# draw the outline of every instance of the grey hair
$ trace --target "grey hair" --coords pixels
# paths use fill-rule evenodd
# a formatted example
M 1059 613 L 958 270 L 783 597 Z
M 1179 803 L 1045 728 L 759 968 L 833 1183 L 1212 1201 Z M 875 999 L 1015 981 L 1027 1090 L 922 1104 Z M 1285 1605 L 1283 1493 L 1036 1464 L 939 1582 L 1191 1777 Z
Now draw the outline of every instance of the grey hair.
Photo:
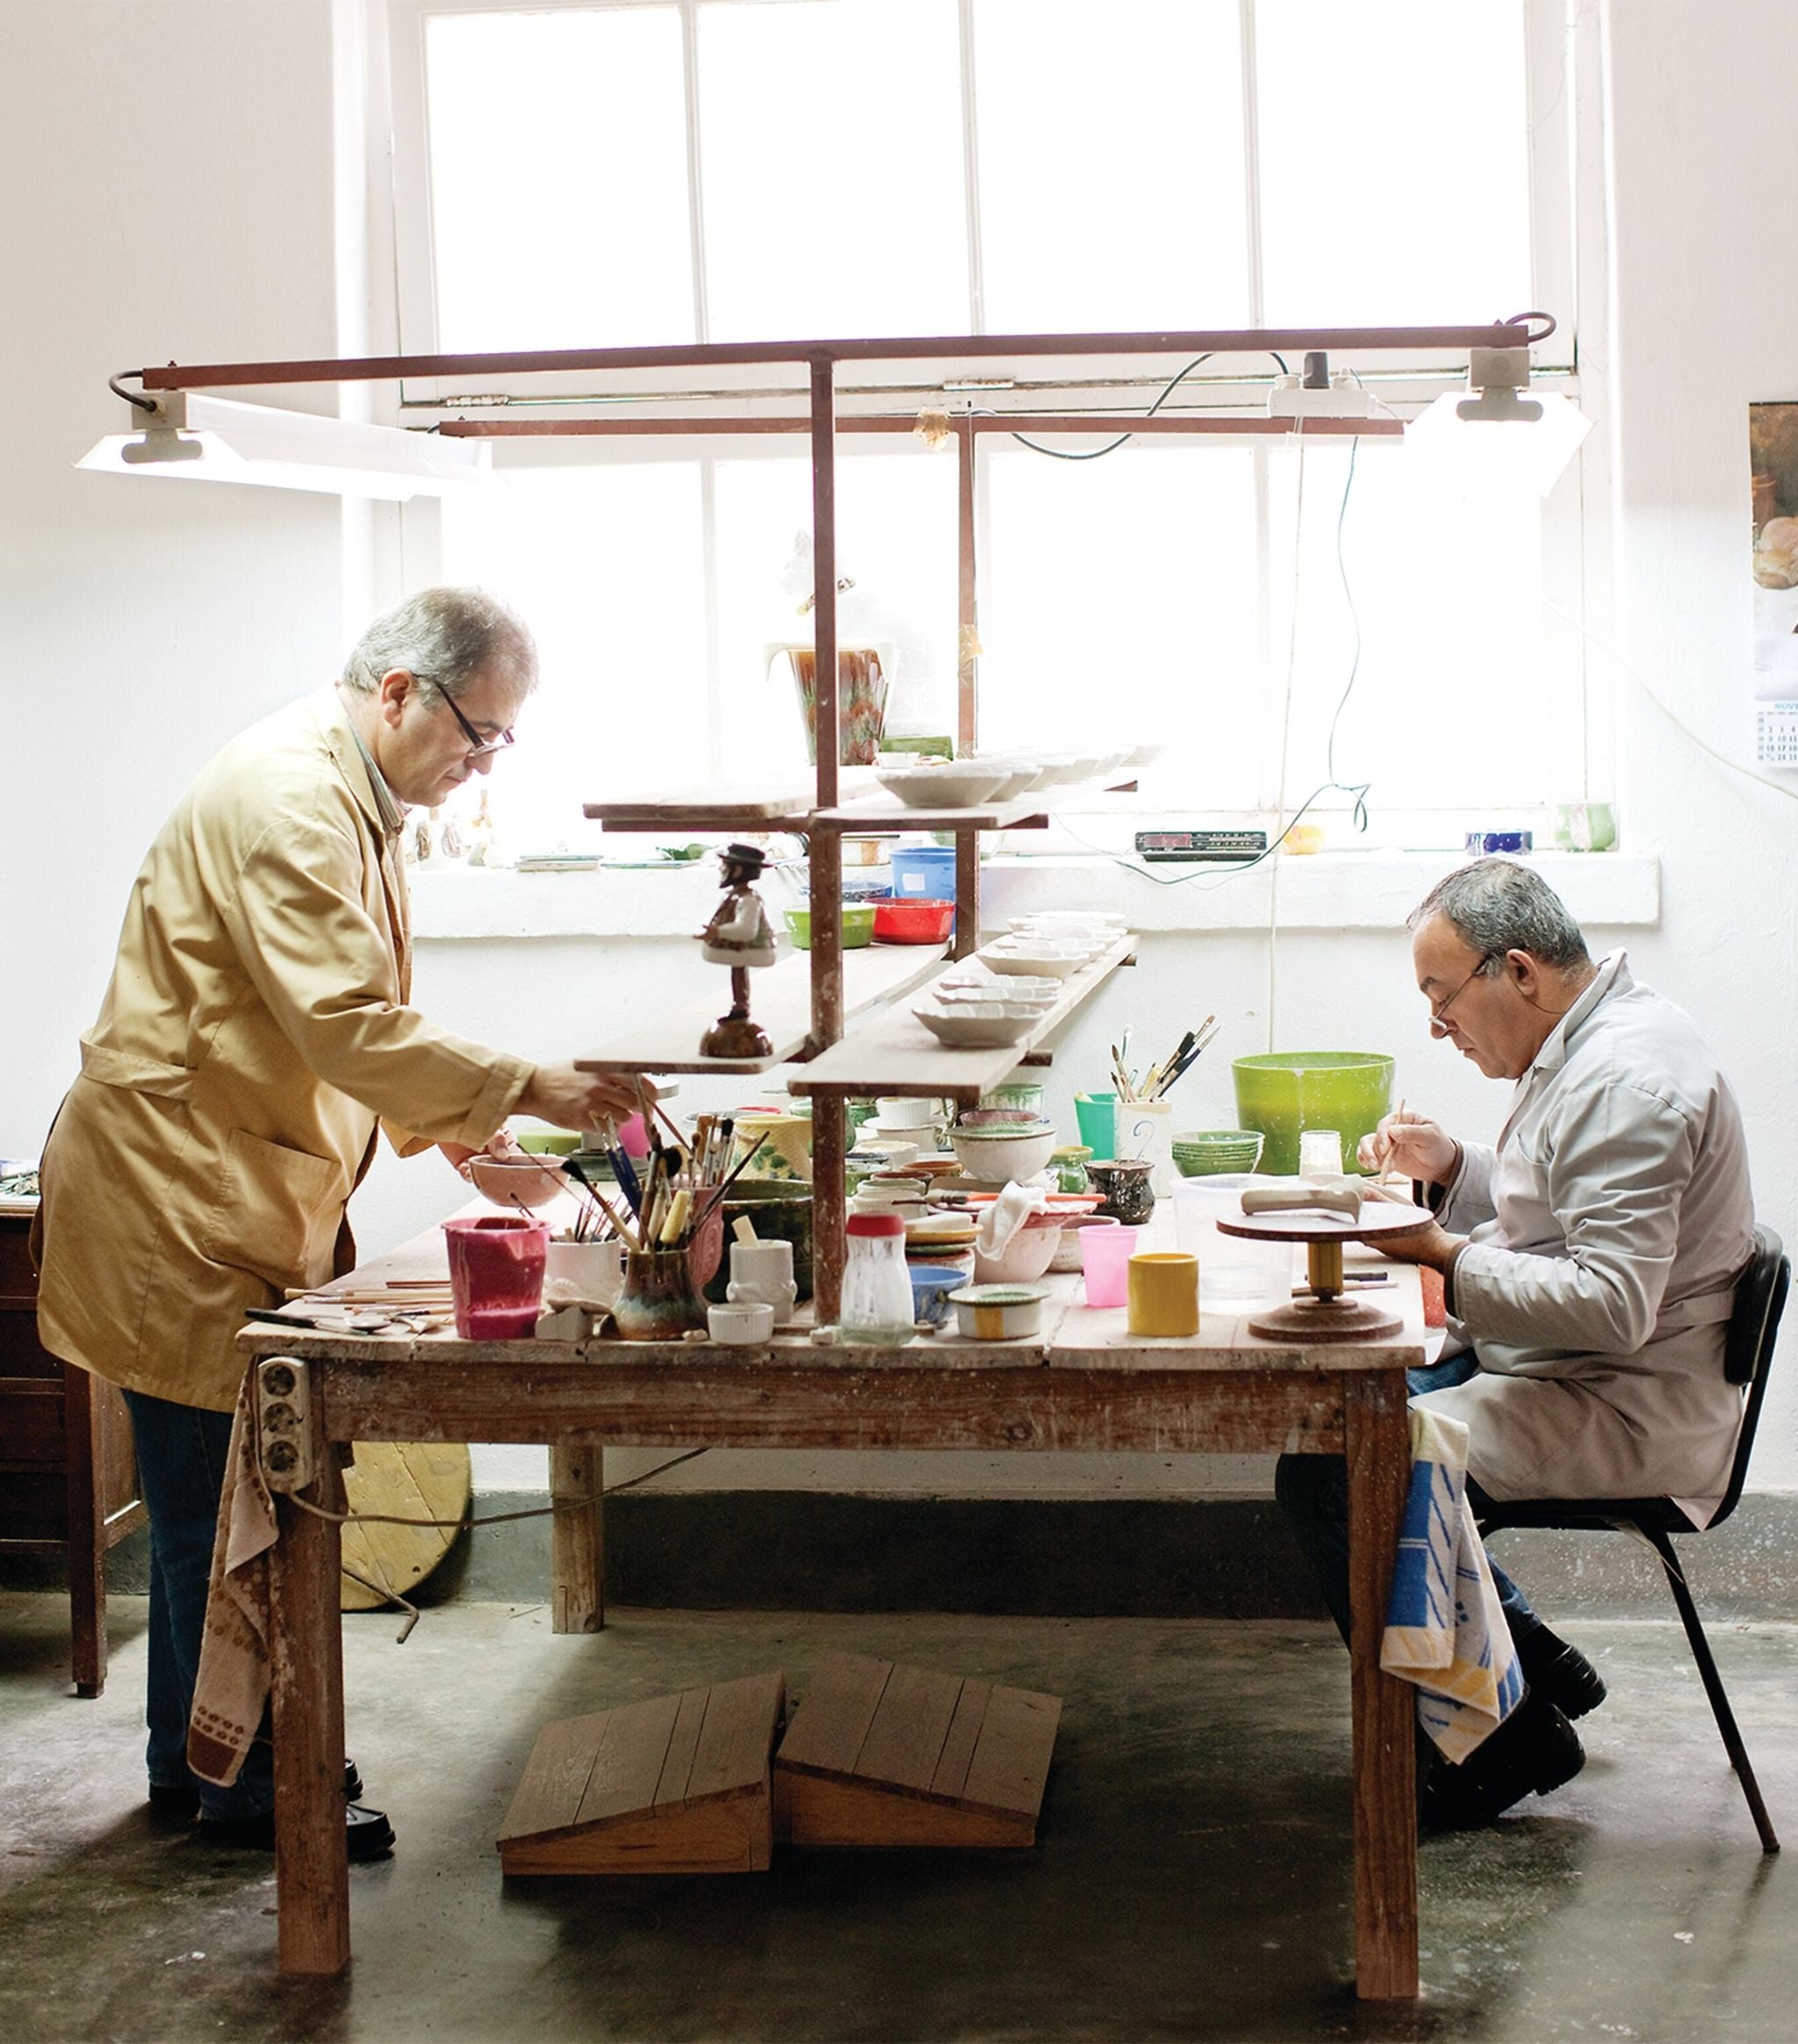
M 1515 949 L 1524 951 L 1542 963 L 1565 971 L 1591 965 L 1590 956 L 1582 932 L 1559 897 L 1532 869 L 1504 858 L 1485 858 L 1451 872 L 1435 885 L 1407 918 L 1406 927 L 1413 931 L 1432 915 L 1443 915 L 1464 941 L 1488 961 Z
M 488 669 L 528 693 L 537 680 L 537 651 L 532 634 L 519 616 L 493 596 L 478 588 L 440 587 L 420 591 L 370 624 L 348 658 L 342 679 L 356 693 L 373 695 L 385 673 L 401 669 L 450 700 L 461 695 L 480 673 Z

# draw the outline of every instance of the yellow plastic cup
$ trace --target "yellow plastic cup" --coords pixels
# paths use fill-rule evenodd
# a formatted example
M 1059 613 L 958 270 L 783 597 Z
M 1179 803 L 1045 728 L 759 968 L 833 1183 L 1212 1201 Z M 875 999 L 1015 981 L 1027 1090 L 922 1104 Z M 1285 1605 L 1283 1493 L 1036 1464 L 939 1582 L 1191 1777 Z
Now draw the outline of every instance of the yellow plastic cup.
M 1127 1324 L 1130 1334 L 1152 1337 L 1183 1337 L 1197 1335 L 1199 1327 L 1198 1263 L 1196 1255 L 1181 1252 L 1144 1252 L 1129 1257 L 1127 1282 Z

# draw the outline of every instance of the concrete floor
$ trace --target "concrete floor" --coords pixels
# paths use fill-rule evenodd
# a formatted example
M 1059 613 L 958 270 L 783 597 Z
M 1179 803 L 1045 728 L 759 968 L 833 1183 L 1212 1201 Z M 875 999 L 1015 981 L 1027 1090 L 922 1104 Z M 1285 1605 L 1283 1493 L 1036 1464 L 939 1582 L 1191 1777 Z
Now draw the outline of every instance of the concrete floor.
M 1677 1628 L 1636 1622 L 1568 1626 L 1612 1683 L 1612 1701 L 1585 1725 L 1590 1761 L 1575 1784 L 1484 1832 L 1428 1842 L 1420 1862 L 1424 2000 L 1413 2009 L 1361 2009 L 1349 1990 L 1347 1666 L 1332 1635 L 1306 1624 L 621 1611 L 601 1637 L 557 1637 L 544 1607 L 458 1603 L 430 1609 L 403 1649 L 383 1614 L 346 1620 L 351 1750 L 400 1834 L 393 1861 L 351 1872 L 355 1963 L 341 1983 L 286 1983 L 275 1977 L 272 1864 L 153 1827 L 141 1799 L 142 1602 L 114 1600 L 112 1674 L 103 1699 L 84 1703 L 66 1694 L 66 1603 L 58 1596 L 0 1594 L 0 2035 L 16 2044 L 317 2039 L 356 2043 L 589 2040 L 1365 2039 L 1779 2040 L 1798 2036 L 1798 1948 L 1790 1868 L 1761 1854 Z M 816 1655 L 837 1646 L 1056 1692 L 1066 1704 L 1037 1850 L 1019 1855 L 779 1853 L 767 1875 L 502 1883 L 492 1843 L 534 1736 L 543 1720 L 778 1665 L 798 1692 Z M 1791 1737 L 1798 1627 L 1720 1625 L 1715 1639 L 1770 1807 L 1798 1840 L 1798 1746 Z

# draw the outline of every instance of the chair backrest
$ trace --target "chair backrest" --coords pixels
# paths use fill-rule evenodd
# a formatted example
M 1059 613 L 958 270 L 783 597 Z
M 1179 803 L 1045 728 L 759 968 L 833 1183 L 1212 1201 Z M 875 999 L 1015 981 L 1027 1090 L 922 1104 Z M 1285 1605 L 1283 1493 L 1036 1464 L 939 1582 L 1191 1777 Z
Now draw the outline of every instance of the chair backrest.
M 1780 1322 L 1790 1285 L 1791 1266 L 1777 1234 L 1757 1224 L 1752 1259 L 1737 1283 L 1734 1305 L 1725 1334 L 1724 1368 L 1728 1381 L 1747 1386 L 1743 1419 L 1726 1493 L 1709 1526 L 1720 1524 L 1735 1508 L 1742 1492 L 1762 1405 Z

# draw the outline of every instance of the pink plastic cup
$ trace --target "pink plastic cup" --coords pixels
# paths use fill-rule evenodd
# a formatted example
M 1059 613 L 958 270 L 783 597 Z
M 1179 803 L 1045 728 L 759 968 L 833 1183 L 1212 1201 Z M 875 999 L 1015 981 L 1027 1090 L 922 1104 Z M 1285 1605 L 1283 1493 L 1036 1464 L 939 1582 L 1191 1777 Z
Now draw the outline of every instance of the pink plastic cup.
M 527 1337 L 534 1333 L 540 1311 L 549 1235 L 548 1226 L 521 1215 L 485 1215 L 451 1219 L 444 1222 L 457 1333 L 467 1340 L 489 1341 Z
M 1087 1227 L 1078 1231 L 1087 1305 L 1096 1307 L 1120 1306 L 1126 1303 L 1128 1264 L 1142 1230 L 1139 1227 L 1121 1225 L 1110 1228 Z

